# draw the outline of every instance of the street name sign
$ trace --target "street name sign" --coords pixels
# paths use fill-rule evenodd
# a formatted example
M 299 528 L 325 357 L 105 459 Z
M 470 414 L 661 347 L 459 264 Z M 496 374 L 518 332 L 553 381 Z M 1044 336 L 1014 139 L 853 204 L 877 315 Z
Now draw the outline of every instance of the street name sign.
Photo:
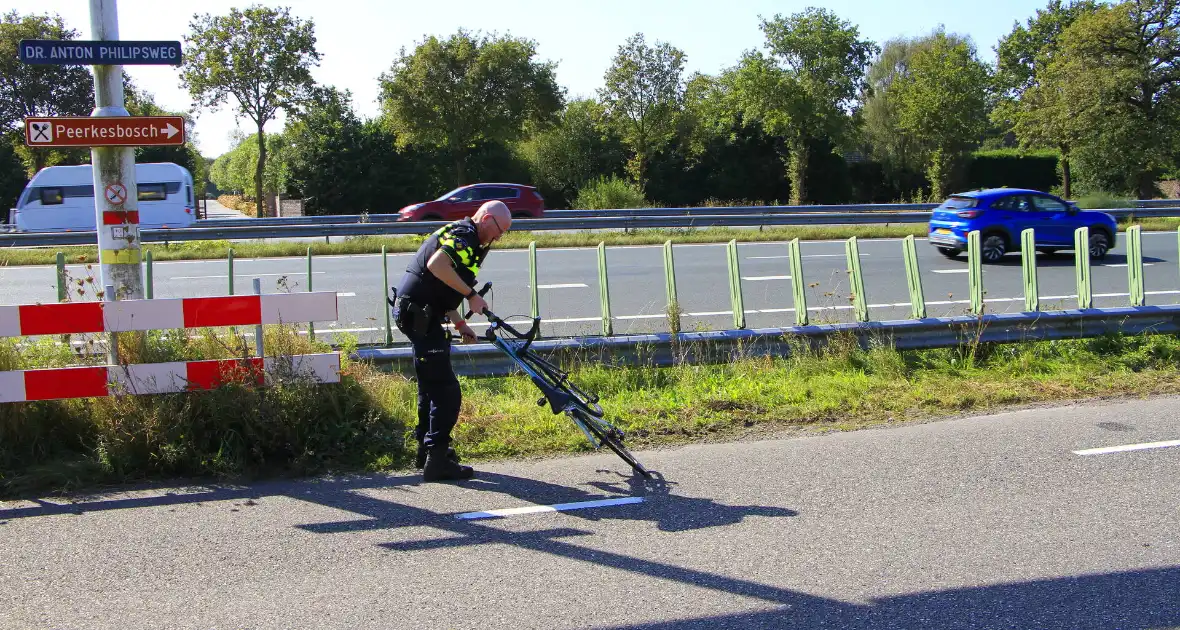
M 181 43 L 177 41 L 127 41 L 121 40 L 107 41 L 67 40 L 21 40 L 18 47 L 20 61 L 27 64 L 52 65 L 180 65 L 182 61 Z
M 31 117 L 25 119 L 25 136 L 27 145 L 33 147 L 108 147 L 131 146 L 179 146 L 185 144 L 184 118 L 180 116 L 115 116 L 111 117 Z

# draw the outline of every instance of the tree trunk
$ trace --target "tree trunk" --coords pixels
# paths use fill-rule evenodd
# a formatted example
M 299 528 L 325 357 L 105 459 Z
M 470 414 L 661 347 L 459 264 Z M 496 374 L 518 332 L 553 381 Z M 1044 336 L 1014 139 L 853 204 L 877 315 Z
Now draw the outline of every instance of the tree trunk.
M 262 123 L 259 123 L 257 136 L 258 140 L 259 155 L 256 167 L 255 178 L 255 198 L 257 210 L 257 218 L 262 218 L 267 217 L 265 199 L 263 193 L 263 183 L 266 155 L 265 137 Z
M 1067 151 L 1062 151 L 1062 168 L 1063 190 L 1063 195 L 1067 200 L 1072 198 L 1072 183 L 1070 163 Z
M 946 153 L 943 149 L 939 148 L 934 150 L 927 172 L 927 176 L 931 185 L 931 200 L 935 202 L 941 202 L 947 194 L 950 172 L 950 161 Z
M 807 147 L 805 142 L 801 140 L 796 140 L 791 142 L 789 146 L 788 173 L 791 189 L 790 204 L 795 205 L 804 205 L 807 199 L 806 180 L 806 172 L 809 156 Z
M 454 150 L 453 155 L 456 177 L 456 186 L 461 186 L 465 185 L 466 179 L 466 173 L 465 162 L 466 156 L 464 151 L 460 150 Z
M 1155 177 L 1153 172 L 1149 170 L 1143 170 L 1138 176 L 1138 184 L 1137 189 L 1138 198 L 1146 200 L 1154 198 L 1155 194 Z

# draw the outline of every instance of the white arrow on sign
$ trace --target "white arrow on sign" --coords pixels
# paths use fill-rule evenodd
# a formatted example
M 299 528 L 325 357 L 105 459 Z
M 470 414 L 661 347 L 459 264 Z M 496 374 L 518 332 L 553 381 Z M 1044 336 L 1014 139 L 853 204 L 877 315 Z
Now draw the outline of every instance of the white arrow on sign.
M 168 138 L 171 138 L 180 131 L 169 123 L 167 123 L 164 130 L 166 133 Z

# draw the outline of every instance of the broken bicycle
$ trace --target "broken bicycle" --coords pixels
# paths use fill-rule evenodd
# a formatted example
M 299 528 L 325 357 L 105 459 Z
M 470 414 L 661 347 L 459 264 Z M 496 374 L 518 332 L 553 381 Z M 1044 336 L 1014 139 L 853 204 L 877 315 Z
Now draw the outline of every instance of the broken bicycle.
M 508 356 L 524 371 L 543 394 L 536 404 L 543 407 L 547 402 L 554 414 L 565 413 L 583 433 L 593 446 L 598 449 L 605 445 L 631 466 L 634 471 L 648 480 L 653 476 L 623 444 L 625 436 L 623 431 L 608 421 L 596 395 L 584 391 L 569 380 L 569 374 L 536 353 L 531 347 L 539 329 L 540 317 L 534 317 L 528 331 L 522 333 L 486 308 L 483 313 L 490 322 L 484 337 Z M 489 281 L 478 293 L 483 297 L 492 286 Z

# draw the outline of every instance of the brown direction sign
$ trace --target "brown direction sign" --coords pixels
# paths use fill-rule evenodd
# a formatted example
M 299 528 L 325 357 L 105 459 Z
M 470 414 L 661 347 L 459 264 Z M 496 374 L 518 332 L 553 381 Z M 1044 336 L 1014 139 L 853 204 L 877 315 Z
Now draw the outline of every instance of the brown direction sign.
M 179 116 L 141 116 L 137 117 L 34 117 L 25 119 L 25 137 L 27 145 L 33 147 L 159 146 L 179 146 L 185 143 L 184 118 Z

